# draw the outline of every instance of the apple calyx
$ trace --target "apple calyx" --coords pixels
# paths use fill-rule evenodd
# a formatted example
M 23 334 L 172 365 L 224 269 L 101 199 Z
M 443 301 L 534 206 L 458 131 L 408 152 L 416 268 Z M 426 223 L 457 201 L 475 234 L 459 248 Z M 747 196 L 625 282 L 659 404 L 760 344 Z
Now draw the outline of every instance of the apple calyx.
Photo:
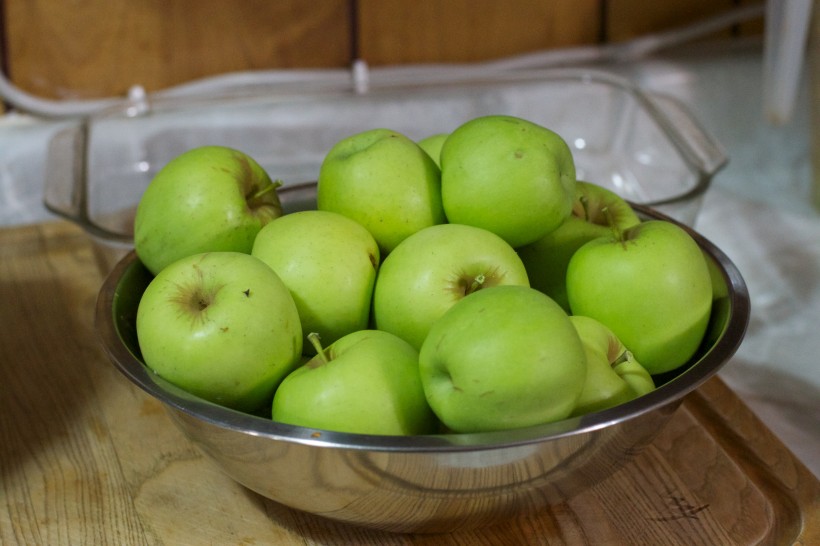
M 223 287 L 223 285 L 199 281 L 199 282 L 178 286 L 177 294 L 173 299 L 182 309 L 185 313 L 189 314 L 195 320 L 200 321 L 204 321 L 206 312 L 215 299 L 217 294 Z M 203 273 L 197 268 L 196 268 L 199 274 Z
M 190 294 L 190 295 L 183 304 L 194 314 L 200 314 L 206 310 L 210 306 L 214 299 L 214 295 L 203 290 L 196 290 Z
M 316 358 L 312 359 L 307 365 L 314 367 L 319 367 L 317 366 L 328 364 L 330 360 L 327 355 L 321 343 L 320 335 L 316 332 L 312 332 L 307 335 L 307 338 L 316 351 L 319 362 L 314 362 Z

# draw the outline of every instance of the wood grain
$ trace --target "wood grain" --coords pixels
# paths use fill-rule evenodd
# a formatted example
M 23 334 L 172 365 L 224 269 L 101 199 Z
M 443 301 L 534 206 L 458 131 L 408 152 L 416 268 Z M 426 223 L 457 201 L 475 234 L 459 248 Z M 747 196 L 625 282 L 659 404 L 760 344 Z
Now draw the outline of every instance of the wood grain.
M 133 507 L 132 497 L 122 481 L 116 451 L 103 421 L 101 401 L 92 378 L 99 370 L 99 353 L 91 328 L 91 310 L 98 277 L 88 245 L 72 231 L 49 225 L 41 230 L 23 229 L 4 234 L 0 242 L 0 322 L 7 334 L 0 337 L 0 474 L 2 481 L 0 487 L 0 543 L 9 544 L 115 544 L 124 537 L 141 541 L 145 531 Z
M 465 62 L 489 59 L 541 49 L 593 43 L 597 40 L 600 25 L 598 0 L 554 0 L 549 2 L 536 0 L 508 0 L 502 3 L 491 0 L 453 0 L 446 2 L 434 0 L 420 0 L 413 2 L 402 0 L 359 0 L 357 10 L 359 56 L 374 65 L 404 63 L 447 62 Z
M 3 0 L 5 5 L 7 56 L 10 76 L 19 87 L 35 95 L 57 98 L 107 96 L 124 93 L 134 83 L 153 90 L 211 75 L 243 70 L 288 67 L 335 67 L 347 65 L 350 59 L 350 22 L 348 0 L 315 0 L 307 3 L 297 0 L 224 2 L 220 0 L 87 0 L 71 2 L 56 2 L 48 0 Z
M 670 30 L 695 23 L 724 13 L 740 5 L 755 3 L 749 0 L 669 0 L 662 2 L 647 2 L 640 0 L 610 0 L 604 4 L 606 12 L 605 17 L 606 22 L 604 34 L 607 41 L 617 42 L 639 37 L 650 33 Z M 737 28 L 725 30 L 707 38 L 728 38 L 735 35 L 747 35 L 760 34 L 762 30 L 762 23 L 758 21 L 741 24 Z
M 0 421 L 0 542 L 4 545 L 147 544 L 412 545 L 629 544 L 820 544 L 820 483 L 717 377 L 689 397 L 654 442 L 620 471 L 582 495 L 537 514 L 519 517 L 487 529 L 443 535 L 395 535 L 334 523 L 265 500 L 228 479 L 178 431 L 161 405 L 122 378 L 110 365 L 96 342 L 92 321 L 95 298 L 102 279 L 92 247 L 83 233 L 70 223 L 57 223 L 0 230 Z
M 48 98 L 89 98 L 124 94 L 135 83 L 151 91 L 212 75 L 256 69 L 346 67 L 355 54 L 374 65 L 437 62 L 466 62 L 484 60 L 545 49 L 593 44 L 602 40 L 619 41 L 693 22 L 756 0 L 677 0 L 649 3 L 638 0 L 448 0 L 295 0 L 226 2 L 219 0 L 80 0 L 69 2 L 46 0 L 0 0 L 2 42 L 7 72 L 17 86 L 31 94 Z M 754 22 L 724 33 L 720 36 L 761 34 L 762 22 Z

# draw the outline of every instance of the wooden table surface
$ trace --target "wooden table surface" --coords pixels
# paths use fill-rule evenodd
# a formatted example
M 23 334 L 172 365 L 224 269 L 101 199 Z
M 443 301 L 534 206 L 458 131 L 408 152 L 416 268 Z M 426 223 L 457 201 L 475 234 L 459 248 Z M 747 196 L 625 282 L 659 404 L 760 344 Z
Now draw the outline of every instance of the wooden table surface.
M 510 544 L 820 544 L 820 483 L 717 377 L 689 396 L 656 441 L 618 473 L 569 502 L 483 530 L 435 536 L 386 534 L 330 522 L 270 502 L 232 482 L 179 433 L 159 403 L 132 386 L 109 364 L 94 335 L 93 308 L 102 277 L 91 243 L 79 229 L 64 221 L 0 230 L 0 534 L 0 545 L 254 544 L 309 545 L 322 544 Z

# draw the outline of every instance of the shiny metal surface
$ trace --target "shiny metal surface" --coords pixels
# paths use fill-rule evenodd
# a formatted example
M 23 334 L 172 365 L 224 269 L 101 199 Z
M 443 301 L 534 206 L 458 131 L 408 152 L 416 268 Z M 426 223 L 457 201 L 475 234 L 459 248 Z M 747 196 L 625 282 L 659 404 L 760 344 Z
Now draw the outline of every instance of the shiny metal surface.
M 485 525 L 515 515 L 533 511 L 569 498 L 612 474 L 653 439 L 687 394 L 715 374 L 735 352 L 744 337 L 750 313 L 749 295 L 740 273 L 724 253 L 690 229 L 713 267 L 716 298 L 708 334 L 699 353 L 687 365 L 656 379 L 660 386 L 650 394 L 612 409 L 542 426 L 501 432 L 403 437 L 347 434 L 296 427 L 227 409 L 197 398 L 161 380 L 142 364 L 135 332 L 135 315 L 140 296 L 151 277 L 132 251 L 118 263 L 101 288 L 97 304 L 96 324 L 99 336 L 114 365 L 133 383 L 165 404 L 178 427 L 232 478 L 258 493 L 282 504 L 333 519 L 396 532 L 442 532 Z M 312 206 L 315 184 L 286 189 L 283 199 L 289 211 Z M 636 204 L 636 209 L 645 217 L 666 217 Z

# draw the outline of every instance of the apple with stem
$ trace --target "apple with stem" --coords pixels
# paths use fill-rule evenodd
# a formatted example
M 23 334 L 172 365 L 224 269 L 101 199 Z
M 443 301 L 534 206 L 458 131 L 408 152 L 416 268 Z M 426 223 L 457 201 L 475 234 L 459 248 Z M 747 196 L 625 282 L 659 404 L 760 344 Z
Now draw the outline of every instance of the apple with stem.
M 710 273 L 701 248 L 686 230 L 674 222 L 663 220 L 648 220 L 626 230 L 613 229 L 613 235 L 592 240 L 577 250 L 570 260 L 567 271 L 567 294 L 572 314 L 591 317 L 608 326 L 652 375 L 675 369 L 689 360 L 695 353 L 704 337 L 710 316 L 712 303 L 712 285 Z
M 159 376 L 190 393 L 215 403 L 241 411 L 254 412 L 270 401 L 276 386 L 298 363 L 302 350 L 302 334 L 296 306 L 287 288 L 270 267 L 249 254 L 228 251 L 197 254 L 180 259 L 163 269 L 149 284 L 140 300 L 136 320 L 138 342 L 145 364 Z
M 585 350 L 587 365 L 587 376 L 581 395 L 571 415 L 578 416 L 616 406 L 650 392 L 655 389 L 654 381 L 646 369 L 637 361 L 632 354 L 609 328 L 593 318 L 577 315 L 568 317 L 578 333 Z
M 486 229 L 502 237 L 514 248 L 536 241 L 560 225 L 570 214 L 575 193 L 576 175 L 572 153 L 565 141 L 556 133 L 544 127 L 517 117 L 501 115 L 490 115 L 475 118 L 457 127 L 445 141 L 441 150 L 441 190 L 444 210 L 449 222 L 472 225 Z
M 570 309 L 566 293 L 566 273 L 569 261 L 577 249 L 587 242 L 596 238 L 611 235 L 613 225 L 622 231 L 640 223 L 640 219 L 625 199 L 608 189 L 593 183 L 577 180 L 575 199 L 570 216 L 557 228 L 536 241 L 518 248 L 518 252 L 527 270 L 531 286 L 550 296 L 569 313 Z
M 150 182 L 137 205 L 134 223 L 134 244 L 136 252 L 143 264 L 155 275 L 169 264 L 188 255 L 211 251 L 233 251 L 250 253 L 255 238 L 262 226 L 283 213 L 277 190 L 281 181 L 273 181 L 260 165 L 248 155 L 238 150 L 222 146 L 204 146 L 191 149 L 177 156 L 160 169 Z
M 271 222 L 261 229 L 255 240 L 251 254 L 270 266 L 289 288 L 298 309 L 304 336 L 316 331 L 328 345 L 345 335 L 365 328 L 369 325 L 372 294 L 380 258 L 378 246 L 372 235 L 361 225 L 348 217 L 328 211 L 308 210 L 287 214 Z M 312 353 L 313 347 L 305 338 L 302 349 Z
M 403 240 L 420 229 L 446 221 L 441 201 L 441 177 L 439 168 L 433 160 L 418 144 L 402 134 L 388 129 L 371 129 L 345 138 L 335 144 L 326 155 L 320 168 L 317 186 L 317 208 L 345 215 L 363 225 L 375 238 L 384 257 Z
M 585 352 L 578 334 L 566 313 L 550 298 L 537 290 L 523 286 L 496 286 L 476 293 L 459 301 L 434 323 L 420 350 L 419 367 L 423 386 L 429 404 L 442 423 L 451 430 L 462 433 L 504 430 L 541 424 L 564 419 L 573 411 L 584 387 L 587 369 Z
M 481 290 L 494 286 L 511 284 L 529 286 L 526 269 L 514 249 L 500 237 L 482 228 L 458 224 L 441 224 L 423 229 L 404 240 L 384 260 L 377 275 L 373 298 L 373 319 L 376 328 L 390 332 L 409 342 L 416 350 L 420 348 L 433 322 L 458 301 Z
M 427 403 L 421 383 L 418 364 L 418 352 L 403 340 L 386 332 L 375 330 L 362 330 L 346 335 L 323 350 L 318 334 L 310 333 L 307 338 L 315 345 L 317 354 L 311 360 L 288 375 L 281 383 L 274 396 L 272 406 L 272 419 L 279 422 L 312 428 L 341 432 L 381 435 L 406 435 L 429 434 L 437 431 L 438 422 Z

